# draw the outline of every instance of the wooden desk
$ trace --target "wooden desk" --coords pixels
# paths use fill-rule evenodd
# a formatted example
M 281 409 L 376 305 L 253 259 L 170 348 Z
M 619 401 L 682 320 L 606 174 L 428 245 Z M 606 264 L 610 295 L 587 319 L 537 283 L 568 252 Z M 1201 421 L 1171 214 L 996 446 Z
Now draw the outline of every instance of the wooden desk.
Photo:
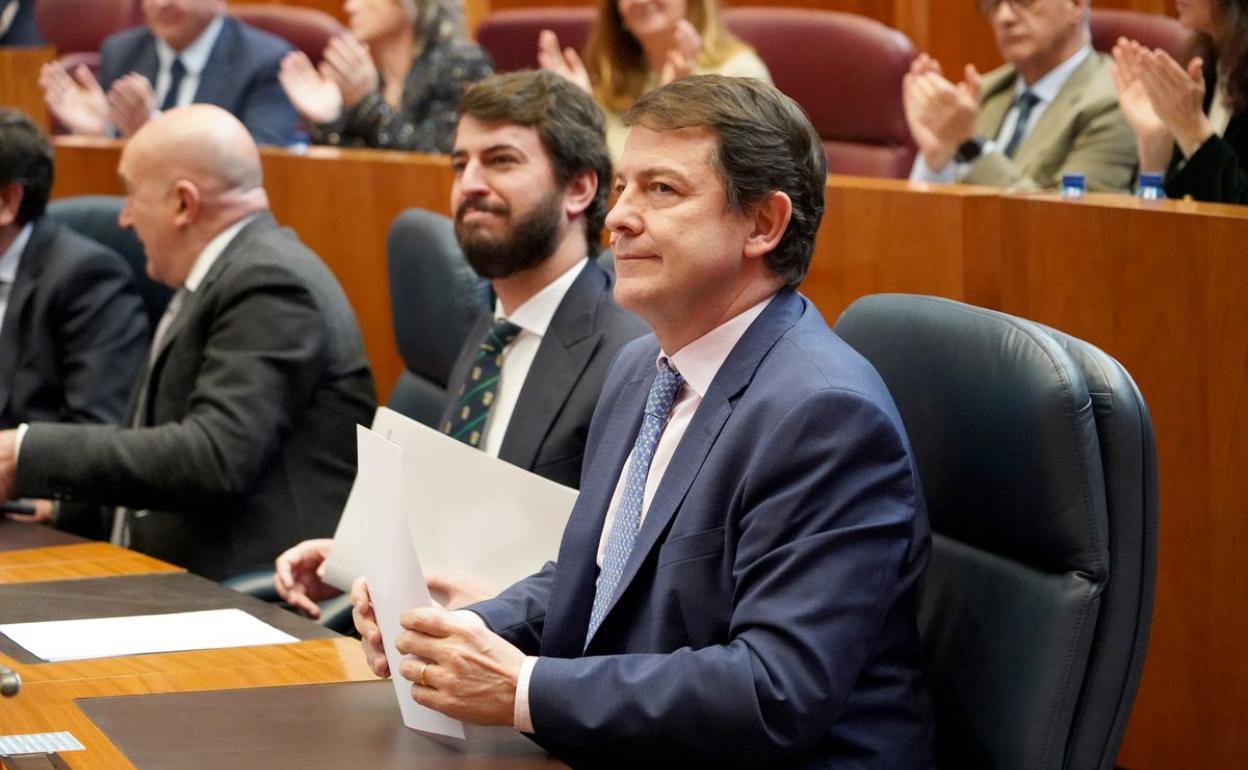
M 38 80 L 41 67 L 55 58 L 55 50 L 49 47 L 0 47 L 0 105 L 22 110 L 46 131 L 50 130 L 50 121 Z
M 1248 619 L 1241 607 L 1248 569 L 1238 545 L 1248 540 L 1248 496 L 1243 495 L 1241 461 L 1248 453 L 1248 263 L 1241 257 L 1248 238 L 1248 208 L 1101 196 L 1073 203 L 1050 196 L 1009 196 L 992 189 L 931 187 L 894 181 L 833 177 L 827 186 L 827 210 L 804 289 L 831 322 L 856 297 L 885 290 L 935 294 L 1021 315 L 1084 338 L 1119 359 L 1135 377 L 1152 411 L 1158 438 L 1162 518 L 1157 600 L 1148 661 L 1119 763 L 1134 770 L 1235 766 L 1248 751 L 1248 736 L 1237 703 L 1248 690 Z M 446 213 L 452 173 L 444 159 L 394 153 L 314 149 L 305 157 L 271 149 L 264 153 L 266 182 L 276 215 L 330 263 L 358 311 L 383 398 L 400 367 L 391 332 L 384 255 L 385 231 L 399 210 L 415 205 Z M 114 176 L 117 145 L 58 139 L 57 195 L 120 191 Z

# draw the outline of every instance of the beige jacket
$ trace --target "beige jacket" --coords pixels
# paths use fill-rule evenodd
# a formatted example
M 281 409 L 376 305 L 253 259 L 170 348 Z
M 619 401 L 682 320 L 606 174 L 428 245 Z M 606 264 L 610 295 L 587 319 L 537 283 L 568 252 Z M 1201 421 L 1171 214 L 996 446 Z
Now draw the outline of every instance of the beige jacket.
M 972 164 L 964 183 L 1007 187 L 1057 189 L 1064 174 L 1079 173 L 1085 175 L 1089 191 L 1123 192 L 1129 190 L 1138 163 L 1134 133 L 1119 110 L 1117 94 L 1112 81 L 1109 57 L 1094 51 L 1074 72 L 1019 146 L 1012 160 L 999 152 L 986 154 Z M 1011 64 L 985 74 L 977 130 L 982 136 L 997 136 L 1012 103 L 1017 72 Z

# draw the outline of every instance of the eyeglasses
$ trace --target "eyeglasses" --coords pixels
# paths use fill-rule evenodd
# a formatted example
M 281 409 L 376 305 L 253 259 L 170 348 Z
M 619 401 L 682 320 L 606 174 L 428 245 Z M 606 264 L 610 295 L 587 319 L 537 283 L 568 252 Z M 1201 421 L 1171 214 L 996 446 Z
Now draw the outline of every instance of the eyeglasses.
M 1008 2 L 1015 10 L 1024 10 L 1032 6 L 1038 0 L 976 0 L 978 9 L 981 14 L 988 15 L 994 13 L 1003 2 Z

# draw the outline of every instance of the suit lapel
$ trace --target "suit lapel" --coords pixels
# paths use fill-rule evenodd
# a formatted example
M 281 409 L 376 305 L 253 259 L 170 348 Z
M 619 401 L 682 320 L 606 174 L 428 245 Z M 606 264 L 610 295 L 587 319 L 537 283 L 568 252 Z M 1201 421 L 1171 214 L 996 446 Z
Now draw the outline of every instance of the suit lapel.
M 791 289 L 782 291 L 751 325 L 720 368 L 675 451 L 651 502 L 623 571 L 617 590 L 607 610 L 608 617 L 666 531 L 732 411 L 732 402 L 748 386 L 764 357 L 776 343 L 797 321 L 804 309 L 804 300 Z M 629 449 L 638 431 L 634 426 L 627 442 Z M 644 403 L 635 406 L 638 425 Z M 646 380 L 647 394 L 652 376 Z
M 133 64 L 132 71 L 142 75 L 147 78 L 150 84 L 155 88 L 159 70 L 159 60 L 156 50 L 156 38 L 148 31 L 146 43 L 140 47 Z M 118 73 L 118 77 L 124 76 L 127 72 L 123 71 Z
M 518 398 L 499 453 L 500 458 L 531 471 L 555 420 L 578 383 L 603 334 L 594 324 L 597 307 L 607 283 L 605 273 L 591 261 L 585 266 L 563 298 L 542 340 Z
M 1031 130 L 1022 141 L 1015 156 L 1015 162 L 1022 169 L 1035 163 L 1041 155 L 1058 151 L 1065 153 L 1069 149 L 1066 145 L 1057 141 L 1058 128 L 1068 123 L 1073 112 L 1077 109 L 1080 98 L 1099 65 L 1097 54 L 1093 52 L 1079 65 L 1059 91 L 1054 100 L 1043 112 Z
M 981 109 L 977 124 L 979 134 L 990 139 L 995 139 L 999 134 L 1006 115 L 1013 102 L 1013 88 L 1017 75 L 1013 68 L 1009 68 L 992 81 L 984 84 L 984 92 L 981 98 Z
M 0 326 L 0 414 L 6 413 L 12 394 L 13 381 L 16 374 L 18 348 L 21 338 L 21 321 L 25 306 L 34 291 L 42 265 L 39 256 L 45 253 L 46 242 L 53 237 L 56 228 L 42 220 L 33 227 L 30 238 L 20 256 L 13 284 L 10 289 L 2 326 Z

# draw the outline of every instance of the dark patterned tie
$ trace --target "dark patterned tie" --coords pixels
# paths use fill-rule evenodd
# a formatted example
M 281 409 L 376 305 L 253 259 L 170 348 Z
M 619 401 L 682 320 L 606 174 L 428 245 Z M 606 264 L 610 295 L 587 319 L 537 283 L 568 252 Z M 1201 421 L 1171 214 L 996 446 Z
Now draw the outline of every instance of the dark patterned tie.
M 683 377 L 664 360 L 649 392 L 641 427 L 636 438 L 627 470 L 625 487 L 614 518 L 596 587 L 595 595 L 585 642 L 586 647 L 604 618 L 611 601 L 615 594 L 625 565 L 630 555 L 639 529 L 646 482 L 654 454 L 669 418 L 675 399 L 683 384 Z
M 1005 155 L 1012 159 L 1019 146 L 1027 133 L 1028 125 L 1032 111 L 1040 103 L 1040 98 L 1030 91 L 1025 91 L 1018 98 L 1016 103 L 1018 110 L 1018 118 L 1011 137 L 1004 151 Z
M 183 79 L 186 74 L 186 69 L 180 58 L 175 58 L 172 63 L 170 70 L 170 82 L 160 108 L 162 112 L 169 110 L 177 106 L 179 92 Z
M 494 324 L 481 345 L 465 380 L 458 392 L 455 410 L 442 427 L 443 432 L 474 447 L 480 446 L 486 421 L 495 400 L 506 346 L 512 342 L 521 331 L 521 327 L 500 318 Z

